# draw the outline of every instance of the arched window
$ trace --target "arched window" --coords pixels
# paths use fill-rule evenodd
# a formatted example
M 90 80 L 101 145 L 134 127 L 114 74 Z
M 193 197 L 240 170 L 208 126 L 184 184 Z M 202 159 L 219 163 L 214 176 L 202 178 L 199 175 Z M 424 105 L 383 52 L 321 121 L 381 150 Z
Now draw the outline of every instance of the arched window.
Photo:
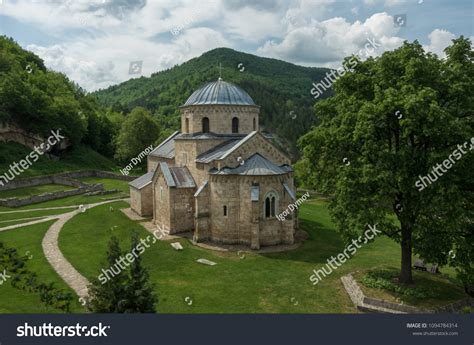
M 186 118 L 185 121 L 185 133 L 189 133 L 189 118 Z
M 239 119 L 236 117 L 235 116 L 232 120 L 232 133 L 238 133 L 239 131 Z
M 277 200 L 277 196 L 275 192 L 270 192 L 266 195 L 265 199 L 265 203 L 264 210 L 265 218 L 269 218 L 274 217 L 276 216 Z
M 202 120 L 202 131 L 203 133 L 207 133 L 210 132 L 209 118 L 205 117 Z
M 257 130 L 256 129 L 256 120 L 257 119 L 253 118 L 253 131 Z

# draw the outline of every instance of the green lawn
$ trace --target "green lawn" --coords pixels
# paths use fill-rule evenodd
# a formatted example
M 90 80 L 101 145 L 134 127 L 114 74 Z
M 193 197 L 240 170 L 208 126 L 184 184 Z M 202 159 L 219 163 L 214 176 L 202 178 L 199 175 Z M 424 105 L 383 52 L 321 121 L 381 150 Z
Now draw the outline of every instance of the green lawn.
M 56 273 L 43 255 L 41 244 L 44 235 L 53 222 L 52 221 L 44 223 L 38 224 L 22 228 L 0 232 L 0 240 L 8 247 L 16 248 L 21 255 L 25 254 L 32 255 L 32 259 L 28 261 L 27 265 L 28 269 L 36 273 L 40 281 L 47 283 L 53 282 L 57 288 L 61 288 L 73 292 Z M 41 302 L 37 294 L 19 290 L 13 288 L 8 280 L 0 286 L 0 313 L 55 313 L 60 311 L 51 308 L 47 309 Z M 75 298 L 71 307 L 71 312 L 83 312 L 83 308 Z
M 114 179 L 100 178 L 92 177 L 88 177 L 86 178 L 79 178 L 80 181 L 90 184 L 94 184 L 101 183 L 103 184 L 105 189 L 108 190 L 116 189 L 120 190 L 125 193 L 129 194 L 129 184 L 128 186 L 129 181 Z
M 12 190 L 0 191 L 0 198 L 8 198 L 15 197 L 22 198 L 45 193 L 50 192 L 63 191 L 75 189 L 74 187 L 56 184 L 48 184 L 44 185 L 37 186 L 20 188 Z
M 168 242 L 158 241 L 143 253 L 144 263 L 148 268 L 160 299 L 158 311 L 164 313 L 349 313 L 355 310 L 340 281 L 341 275 L 358 270 L 384 266 L 398 267 L 400 254 L 398 245 L 389 239 L 381 237 L 359 249 L 356 255 L 314 287 L 309 280 L 312 270 L 322 267 L 331 255 L 336 255 L 344 249 L 344 245 L 329 218 L 326 202 L 312 200 L 304 204 L 300 211 L 302 228 L 309 232 L 310 238 L 299 249 L 285 253 L 261 255 L 248 254 L 241 260 L 236 253 L 223 253 L 206 250 L 193 246 L 185 239 L 179 240 L 185 249 L 180 252 L 175 251 Z M 109 205 L 97 207 L 77 216 L 67 223 L 60 235 L 60 247 L 64 254 L 81 273 L 90 278 L 97 277 L 100 268 L 106 268 L 105 257 L 107 242 L 112 233 L 120 239 L 123 249 L 129 251 L 131 229 L 138 230 L 142 239 L 149 235 L 139 224 L 128 219 L 116 209 L 129 206 L 122 202 L 113 204 L 115 211 L 109 212 Z M 219 263 L 212 267 L 195 263 L 197 258 L 205 258 Z M 190 307 L 185 302 L 186 296 L 194 300 Z
M 129 192 L 128 181 L 113 179 L 90 177 L 92 178 L 81 178 L 80 180 L 90 184 L 97 183 L 103 183 L 106 190 L 117 189 L 121 191 L 119 192 L 103 195 L 90 196 L 80 195 L 72 196 L 60 199 L 43 202 L 15 208 L 0 207 L 0 212 L 8 211 L 12 211 L 33 209 L 76 205 L 94 203 L 110 199 L 129 198 Z M 30 193 L 27 191 L 38 187 L 33 187 L 29 188 L 25 188 L 25 193 Z M 0 220 L 4 216 L 0 213 Z M 5 193 L 8 191 L 0 192 L 1 193 Z M 31 192 L 32 194 L 36 193 Z
M 73 208 L 69 209 L 64 209 L 42 210 L 25 212 L 5 213 L 0 213 L 0 228 L 6 226 L 11 225 L 11 222 L 5 222 L 3 221 L 15 220 L 19 219 L 36 217 L 53 215 L 65 213 L 73 210 Z M 8 209 L 11 210 L 16 210 L 14 209 Z

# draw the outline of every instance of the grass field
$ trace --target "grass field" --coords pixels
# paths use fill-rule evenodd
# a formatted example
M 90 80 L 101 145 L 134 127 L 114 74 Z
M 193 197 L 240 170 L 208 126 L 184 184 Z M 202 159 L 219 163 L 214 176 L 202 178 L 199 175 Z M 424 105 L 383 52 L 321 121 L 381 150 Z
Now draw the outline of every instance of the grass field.
M 93 203 L 103 201 L 107 199 L 115 199 L 128 197 L 129 190 L 128 181 L 114 179 L 94 178 L 82 178 L 81 181 L 88 183 L 103 183 L 106 190 L 117 189 L 121 191 L 105 195 L 88 196 L 82 195 L 78 195 L 50 201 L 14 208 L 0 207 L 0 212 L 11 211 L 25 210 L 41 208 L 58 207 Z M 6 214 L 0 214 L 0 221 L 4 219 L 2 217 Z
M 206 250 L 192 245 L 185 239 L 179 240 L 185 250 L 177 252 L 165 241 L 160 241 L 150 246 L 143 255 L 144 263 L 150 270 L 151 279 L 156 286 L 156 291 L 159 297 L 158 312 L 165 313 L 349 313 L 355 310 L 339 279 L 342 275 L 350 272 L 388 266 L 398 267 L 400 254 L 398 245 L 389 239 L 381 237 L 359 249 L 356 255 L 314 287 L 309 280 L 312 270 L 322 267 L 331 255 L 336 255 L 344 249 L 344 245 L 329 218 L 326 202 L 313 200 L 304 204 L 300 212 L 302 228 L 310 234 L 310 238 L 299 249 L 284 253 L 262 255 L 248 254 L 242 259 L 234 252 L 225 253 Z M 105 255 L 108 240 L 113 233 L 119 238 L 124 251 L 129 251 L 131 230 L 137 230 L 142 238 L 150 235 L 141 226 L 125 217 L 117 208 L 128 206 L 121 202 L 113 204 L 115 211 L 109 212 L 109 205 L 97 207 L 75 217 L 64 226 L 59 238 L 61 250 L 76 269 L 88 278 L 97 277 L 101 268 L 106 268 Z M 195 263 L 199 257 L 218 262 L 212 267 Z M 192 306 L 185 302 L 187 296 L 193 300 Z M 452 273 L 451 269 L 442 271 Z
M 314 199 L 306 202 L 300 210 L 301 228 L 307 231 L 311 237 L 300 248 L 286 253 L 260 255 L 246 253 L 243 259 L 234 252 L 216 252 L 193 246 L 185 239 L 179 239 L 185 250 L 177 252 L 165 241 L 158 241 L 149 247 L 143 255 L 144 265 L 148 268 L 159 298 L 158 312 L 165 313 L 351 313 L 355 310 L 339 279 L 343 274 L 357 271 L 356 276 L 368 270 L 399 267 L 400 253 L 398 244 L 384 237 L 376 238 L 375 242 L 365 245 L 351 259 L 315 286 L 308 280 L 313 270 L 321 268 L 331 255 L 336 255 L 344 249 L 344 244 L 330 220 L 326 200 Z M 139 231 L 141 239 L 151 235 L 138 223 L 130 220 L 118 209 L 128 207 L 126 202 L 118 201 L 111 204 L 100 206 L 79 214 L 69 221 L 60 233 L 59 244 L 63 253 L 79 272 L 90 279 L 98 276 L 100 268 L 107 268 L 105 261 L 107 244 L 112 233 L 119 238 L 124 251 L 130 251 L 130 235 L 133 230 Z M 30 251 L 35 257 L 29 262 L 30 268 L 39 274 L 44 281 L 55 282 L 59 287 L 68 288 L 53 270 L 42 254 L 41 241 L 51 222 L 0 232 L 0 240 L 22 252 Z M 16 290 L 7 284 L 0 287 L 0 313 L 25 312 L 56 312 L 53 310 L 46 310 L 35 295 Z M 437 277 L 416 273 L 415 278 L 420 286 L 428 287 L 435 282 L 439 295 L 436 300 L 410 301 L 423 306 L 439 302 L 448 302 L 463 295 L 461 287 L 445 280 L 436 282 Z M 0 223 L 0 227 L 16 224 L 20 218 L 34 217 L 67 212 L 72 209 L 59 209 L 0 214 L 0 221 L 13 220 L 7 223 Z M 25 209 L 72 205 L 101 201 L 104 197 L 85 197 L 79 196 L 18 208 Z M 124 192 L 119 194 L 125 197 L 128 190 L 127 181 L 90 178 L 82 180 L 92 183 L 103 183 L 107 189 L 116 188 Z M 378 289 L 363 288 L 374 297 L 395 300 L 400 296 Z M 196 263 L 197 258 L 204 258 L 219 263 L 212 267 Z M 74 300 L 73 312 L 83 312 L 83 308 Z M 454 270 L 442 267 L 442 272 L 454 276 Z M 185 302 L 191 299 L 193 303 L 189 305 Z M 108 208 L 113 205 L 113 212 Z
M 22 198 L 49 192 L 63 191 L 75 189 L 74 187 L 56 184 L 48 184 L 44 185 L 37 186 L 20 188 L 12 190 L 0 191 L 0 198 L 8 198 L 15 197 Z
M 2 242 L 8 247 L 12 247 L 17 249 L 19 254 L 23 255 L 27 253 L 33 256 L 27 263 L 28 269 L 36 273 L 40 281 L 47 283 L 53 282 L 57 288 L 61 288 L 73 292 L 57 274 L 49 264 L 43 254 L 41 243 L 45 233 L 52 223 L 52 221 L 3 232 L 0 232 L 0 242 Z M 41 302 L 37 294 L 19 290 L 13 288 L 8 280 L 0 286 L 0 313 L 56 313 L 60 311 L 51 308 L 47 309 Z M 71 312 L 83 312 L 83 308 L 75 298 L 71 308 Z

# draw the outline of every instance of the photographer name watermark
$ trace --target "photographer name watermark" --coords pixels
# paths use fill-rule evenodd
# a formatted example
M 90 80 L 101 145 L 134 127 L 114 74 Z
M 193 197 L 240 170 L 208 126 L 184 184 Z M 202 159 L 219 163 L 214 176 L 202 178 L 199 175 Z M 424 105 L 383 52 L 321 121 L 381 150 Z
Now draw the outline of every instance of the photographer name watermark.
M 280 221 L 285 221 L 287 217 L 297 209 L 299 208 L 299 206 L 311 195 L 307 192 L 300 197 L 300 198 L 295 201 L 295 203 L 289 204 L 287 208 L 282 212 L 275 217 Z
M 151 145 L 144 150 L 136 157 L 132 158 L 130 162 L 124 169 L 120 169 L 120 171 L 124 176 L 128 176 L 131 169 L 132 170 L 137 164 L 141 163 L 142 159 L 148 155 L 149 153 L 153 151 L 153 145 Z

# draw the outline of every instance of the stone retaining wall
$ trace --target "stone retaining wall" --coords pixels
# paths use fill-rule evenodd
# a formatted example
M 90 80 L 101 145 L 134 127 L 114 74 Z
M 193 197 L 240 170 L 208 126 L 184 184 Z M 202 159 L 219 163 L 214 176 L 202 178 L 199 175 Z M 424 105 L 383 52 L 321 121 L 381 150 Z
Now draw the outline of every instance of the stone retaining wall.
M 366 297 L 351 274 L 349 274 L 340 278 L 346 291 L 349 295 L 356 308 L 362 311 L 384 313 L 458 313 L 462 312 L 462 309 L 467 306 L 473 308 L 474 306 L 474 298 L 467 298 L 433 310 L 426 310 L 407 305 L 389 302 L 387 301 Z
M 105 191 L 102 184 L 97 184 L 91 185 L 77 180 L 77 178 L 93 177 L 117 179 L 128 181 L 135 179 L 136 177 L 122 175 L 104 171 L 92 170 L 87 171 L 83 171 L 69 172 L 51 175 L 25 178 L 21 179 L 16 179 L 0 187 L 0 191 L 7 190 L 12 190 L 20 188 L 31 187 L 48 184 L 56 184 L 69 186 L 77 188 L 73 190 L 52 192 L 23 198 L 16 198 L 0 199 L 0 206 L 13 208 L 72 196 L 81 194 L 90 195 L 99 195 L 108 194 L 119 190 Z
M 60 191 L 49 193 L 45 193 L 24 198 L 20 199 L 16 198 L 0 199 L 0 206 L 13 208 L 47 201 L 54 200 L 71 196 L 94 192 L 103 191 L 103 184 L 96 184 L 94 185 L 89 185 L 86 187 L 81 187 L 77 189 L 65 191 Z
M 70 186 L 79 188 L 80 187 L 86 187 L 89 185 L 75 179 L 79 178 L 92 177 L 107 178 L 131 181 L 137 177 L 127 176 L 110 172 L 94 170 L 88 170 L 84 171 L 69 172 L 50 175 L 15 179 L 7 183 L 3 186 L 0 186 L 0 191 L 17 189 L 19 188 L 30 187 L 47 184 L 57 184 Z

